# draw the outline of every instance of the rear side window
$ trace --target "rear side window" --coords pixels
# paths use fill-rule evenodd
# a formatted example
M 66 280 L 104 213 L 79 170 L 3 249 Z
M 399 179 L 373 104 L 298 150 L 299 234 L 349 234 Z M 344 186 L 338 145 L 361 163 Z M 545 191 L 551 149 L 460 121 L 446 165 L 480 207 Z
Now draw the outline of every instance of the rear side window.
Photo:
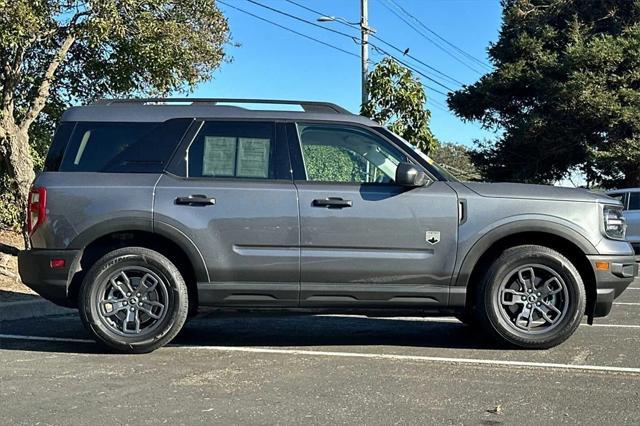
M 56 129 L 52 143 L 50 146 L 44 165 L 44 171 L 58 171 L 60 167 L 67 144 L 75 126 L 76 122 L 61 122 Z
M 285 177 L 279 170 L 283 168 L 281 156 L 282 152 L 276 148 L 275 127 L 274 123 L 264 122 L 232 122 L 210 121 L 204 123 L 198 134 L 188 149 L 187 158 L 187 164 L 188 178 L 234 178 L 257 179 L 277 179 Z
M 188 119 L 174 119 L 163 123 L 131 122 L 77 122 L 72 133 L 59 170 L 66 172 L 158 173 L 162 171 L 192 120 Z

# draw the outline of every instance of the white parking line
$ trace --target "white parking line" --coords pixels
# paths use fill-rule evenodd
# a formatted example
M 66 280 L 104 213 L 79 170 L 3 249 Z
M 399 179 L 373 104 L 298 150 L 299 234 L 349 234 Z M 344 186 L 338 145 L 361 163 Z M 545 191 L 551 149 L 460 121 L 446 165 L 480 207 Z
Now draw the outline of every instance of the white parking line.
M 168 347 L 177 348 L 226 352 L 239 352 L 307 356 L 351 358 L 361 358 L 403 361 L 426 362 L 452 364 L 487 365 L 501 367 L 512 367 L 587 371 L 640 374 L 640 368 L 591 365 L 568 364 L 502 360 L 444 357 L 386 354 L 343 352 L 288 349 L 241 347 L 207 346 L 185 346 L 172 344 Z M 0 334 L 0 338 L 10 339 L 44 341 L 79 343 L 96 343 L 91 340 L 70 338 L 62 338 L 39 336 L 29 336 L 6 334 Z
M 640 290 L 640 288 L 633 287 L 629 287 L 625 290 Z
M 630 302 L 614 302 L 613 305 L 623 305 L 636 306 L 640 306 L 640 303 Z
M 408 321 L 428 322 L 443 323 L 455 323 L 462 324 L 458 319 L 451 317 L 374 317 L 373 319 L 395 320 L 399 321 L 403 320 Z M 636 328 L 640 329 L 640 325 L 604 324 L 593 324 L 592 327 L 617 328 Z M 334 317 L 344 317 L 365 318 L 369 318 L 363 315 L 350 315 L 330 314 L 319 315 L 317 316 Z M 580 326 L 590 326 L 586 323 L 581 323 Z
M 43 336 L 18 335 L 8 334 L 0 334 L 0 339 L 4 338 L 9 339 L 22 340 L 45 341 L 59 342 L 80 343 L 95 343 L 94 340 L 85 339 L 67 338 L 63 338 Z
M 207 350 L 225 352 L 238 352 L 314 356 L 327 357 L 360 358 L 429 362 L 452 364 L 463 364 L 520 367 L 531 368 L 573 370 L 607 372 L 640 374 L 640 368 L 587 365 L 530 362 L 524 361 L 495 360 L 487 359 L 461 358 L 406 355 L 363 353 L 305 350 L 241 347 L 205 346 L 194 346 L 188 348 L 192 349 Z

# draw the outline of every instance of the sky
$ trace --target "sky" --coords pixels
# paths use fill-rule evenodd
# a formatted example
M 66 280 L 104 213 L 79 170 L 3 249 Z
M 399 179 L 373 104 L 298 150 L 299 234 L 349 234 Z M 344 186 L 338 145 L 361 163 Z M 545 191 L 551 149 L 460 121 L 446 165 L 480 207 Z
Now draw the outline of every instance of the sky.
M 261 98 L 333 101 L 353 112 L 358 112 L 360 104 L 360 48 L 352 39 L 322 28 L 358 35 L 358 31 L 338 22 L 318 23 L 321 29 L 263 8 L 246 0 L 223 0 L 228 4 L 252 13 L 351 53 L 353 56 L 287 31 L 220 3 L 218 5 L 228 18 L 233 42 L 226 50 L 231 59 L 215 72 L 212 80 L 197 87 L 193 96 L 208 97 Z M 435 91 L 446 92 L 474 82 L 488 69 L 487 46 L 497 39 L 501 18 L 500 0 L 369 0 L 369 25 L 381 39 L 403 51 L 409 47 L 409 54 L 423 64 L 401 54 L 379 40 L 370 41 L 418 68 L 421 72 L 437 81 L 422 79 L 427 88 L 428 106 L 432 113 L 431 128 L 438 140 L 471 145 L 475 139 L 491 139 L 493 134 L 482 129 L 478 123 L 464 123 L 446 108 L 446 96 Z M 292 0 L 297 3 L 330 16 L 340 17 L 350 22 L 359 22 L 360 0 Z M 268 6 L 316 23 L 318 15 L 284 0 L 254 0 Z M 451 52 L 457 52 L 427 30 L 432 31 L 486 65 Z M 371 68 L 384 56 L 374 49 L 370 49 Z M 423 33 L 416 31 L 391 12 L 389 7 Z M 406 15 L 395 6 L 393 2 L 406 10 L 412 17 Z M 439 43 L 439 47 L 421 34 Z

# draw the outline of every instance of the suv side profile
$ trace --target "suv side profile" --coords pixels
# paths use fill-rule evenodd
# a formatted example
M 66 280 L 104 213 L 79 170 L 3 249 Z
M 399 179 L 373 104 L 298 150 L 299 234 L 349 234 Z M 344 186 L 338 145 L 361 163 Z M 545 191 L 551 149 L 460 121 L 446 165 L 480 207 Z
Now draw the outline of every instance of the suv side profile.
M 42 172 L 33 183 L 28 216 L 32 248 L 19 254 L 19 270 L 24 283 L 56 304 L 78 308 L 83 323 L 97 341 L 120 352 L 149 352 L 171 341 L 199 306 L 251 309 L 272 308 L 336 312 L 453 314 L 469 325 L 478 325 L 500 342 L 523 348 L 548 348 L 565 341 L 583 320 L 608 315 L 614 301 L 634 279 L 638 270 L 631 245 L 625 239 L 625 224 L 620 201 L 584 190 L 532 185 L 459 182 L 398 136 L 374 122 L 329 103 L 258 100 L 202 99 L 144 99 L 140 100 L 108 100 L 66 110 L 57 129 Z M 294 104 L 300 111 L 267 110 L 267 104 Z

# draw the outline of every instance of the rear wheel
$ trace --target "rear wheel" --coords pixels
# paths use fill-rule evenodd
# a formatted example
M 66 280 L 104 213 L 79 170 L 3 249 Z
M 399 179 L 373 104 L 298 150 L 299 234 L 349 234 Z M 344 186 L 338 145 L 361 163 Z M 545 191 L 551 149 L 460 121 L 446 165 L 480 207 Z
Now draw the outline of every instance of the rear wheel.
M 79 303 L 81 317 L 86 327 L 98 341 L 115 350 L 127 353 L 143 353 L 152 351 L 164 345 L 174 338 L 183 326 L 188 312 L 188 297 L 186 285 L 178 270 L 167 258 L 152 250 L 136 247 L 116 250 L 104 256 L 89 271 L 82 284 Z
M 528 245 L 514 247 L 504 251 L 488 270 L 477 294 L 476 305 L 477 316 L 484 329 L 500 341 L 524 348 L 548 348 L 558 345 L 572 335 L 579 325 L 585 310 L 586 296 L 583 282 L 576 268 L 566 257 L 554 250 L 541 246 Z

